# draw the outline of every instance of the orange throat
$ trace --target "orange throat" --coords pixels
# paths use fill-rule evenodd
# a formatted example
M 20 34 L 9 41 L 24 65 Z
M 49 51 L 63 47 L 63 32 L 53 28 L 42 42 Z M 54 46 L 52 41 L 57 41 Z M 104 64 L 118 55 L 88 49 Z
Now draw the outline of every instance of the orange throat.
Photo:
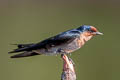
M 92 38 L 94 36 L 89 33 L 85 32 L 81 34 L 79 39 L 78 40 L 78 44 L 80 47 L 84 45 L 85 43 L 86 42 Z

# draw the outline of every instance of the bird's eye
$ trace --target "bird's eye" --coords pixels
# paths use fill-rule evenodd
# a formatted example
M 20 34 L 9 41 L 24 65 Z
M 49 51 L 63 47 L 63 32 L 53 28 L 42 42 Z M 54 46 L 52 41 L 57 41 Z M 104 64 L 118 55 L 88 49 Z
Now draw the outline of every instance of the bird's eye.
M 95 32 L 97 31 L 91 30 L 89 31 L 91 32 Z

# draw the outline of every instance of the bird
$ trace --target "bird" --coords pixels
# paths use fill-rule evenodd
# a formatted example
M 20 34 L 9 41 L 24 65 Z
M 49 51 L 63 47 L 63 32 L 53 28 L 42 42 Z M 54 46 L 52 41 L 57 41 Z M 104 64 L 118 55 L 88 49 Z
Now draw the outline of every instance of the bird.
M 63 54 L 61 54 L 61 57 L 63 61 L 63 71 L 61 75 L 61 80 L 76 80 L 76 75 L 74 67 L 75 67 L 75 64 L 71 58 L 67 57 L 67 55 Z
M 41 54 L 47 55 L 51 55 L 66 54 L 70 54 L 75 51 L 79 49 L 89 40 L 94 36 L 98 35 L 102 35 L 104 34 L 100 32 L 93 26 L 88 25 L 84 25 L 77 27 L 78 28 L 68 30 L 60 33 L 54 36 L 41 41 L 37 43 L 23 44 L 13 44 L 17 46 L 17 49 L 14 49 L 14 50 L 7 53 L 18 53 L 20 54 L 16 54 L 12 56 L 10 57 L 12 58 L 17 58 L 26 57 L 38 55 L 43 55 Z

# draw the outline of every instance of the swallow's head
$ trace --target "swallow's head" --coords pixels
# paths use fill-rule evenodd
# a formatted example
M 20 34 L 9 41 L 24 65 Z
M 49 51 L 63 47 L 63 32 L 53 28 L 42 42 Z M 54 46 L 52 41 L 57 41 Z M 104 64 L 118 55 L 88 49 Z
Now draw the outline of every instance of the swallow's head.
M 82 25 L 84 26 L 80 26 L 80 27 L 76 29 L 78 30 L 82 33 L 87 33 L 88 36 L 101 35 L 103 35 L 103 33 L 99 32 L 95 27 L 87 25 Z

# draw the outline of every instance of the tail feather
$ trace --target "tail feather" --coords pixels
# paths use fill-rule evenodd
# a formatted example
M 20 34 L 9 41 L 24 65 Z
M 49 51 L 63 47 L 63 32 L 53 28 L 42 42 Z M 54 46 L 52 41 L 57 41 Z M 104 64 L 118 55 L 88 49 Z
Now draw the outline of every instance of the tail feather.
M 15 49 L 12 51 L 11 51 L 7 53 L 14 53 L 24 51 L 28 48 L 26 46 L 25 48 L 21 48 Z
M 13 53 L 20 52 L 25 50 L 29 47 L 35 44 L 32 44 L 34 43 L 30 44 L 11 44 L 13 45 L 17 45 L 18 48 L 13 50 L 13 51 L 7 53 Z
M 26 52 L 22 53 L 11 56 L 11 58 L 16 58 L 27 57 L 31 56 L 40 55 L 40 54 L 33 52 Z
M 34 44 L 32 43 L 30 44 L 11 44 L 13 45 L 17 45 L 18 48 L 22 48 L 31 46 L 32 45 Z

